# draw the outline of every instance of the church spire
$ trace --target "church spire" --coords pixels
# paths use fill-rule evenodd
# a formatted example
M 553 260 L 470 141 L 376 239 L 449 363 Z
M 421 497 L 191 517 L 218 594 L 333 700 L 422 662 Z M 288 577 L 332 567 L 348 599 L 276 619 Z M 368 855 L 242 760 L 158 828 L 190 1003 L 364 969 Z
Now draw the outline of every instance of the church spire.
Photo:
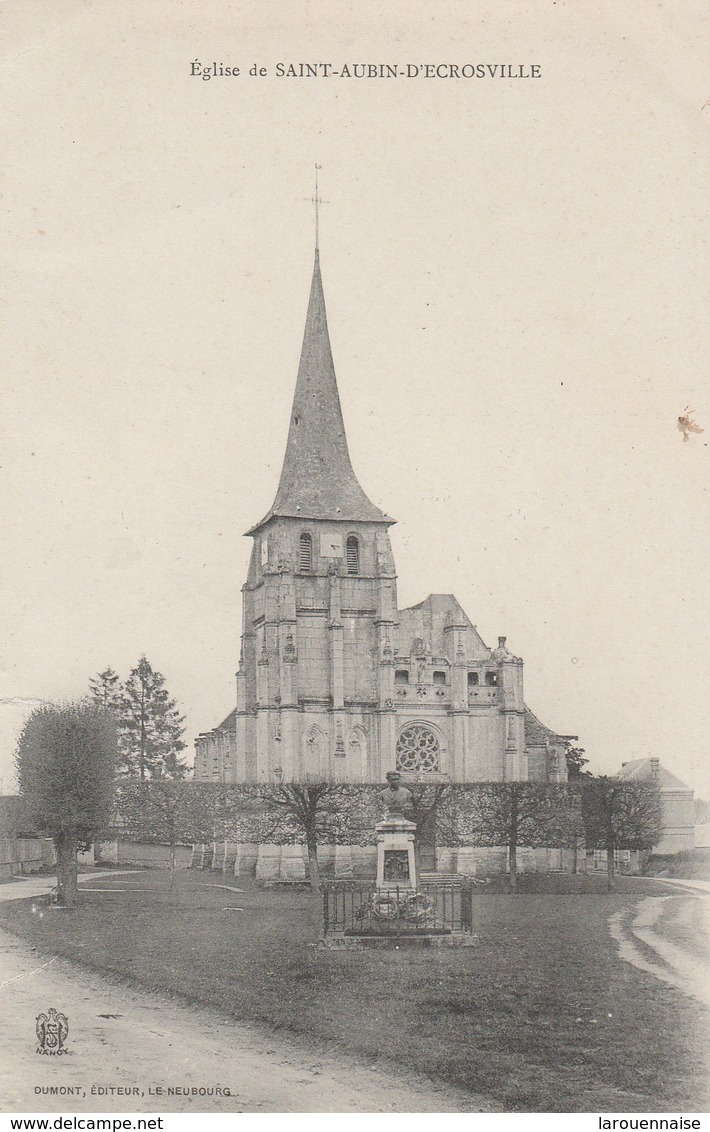
M 372 504 L 359 484 L 351 465 L 338 391 L 329 336 L 317 245 L 304 335 L 285 456 L 275 501 L 264 519 L 247 533 L 253 533 L 273 517 L 393 523 L 392 519 Z

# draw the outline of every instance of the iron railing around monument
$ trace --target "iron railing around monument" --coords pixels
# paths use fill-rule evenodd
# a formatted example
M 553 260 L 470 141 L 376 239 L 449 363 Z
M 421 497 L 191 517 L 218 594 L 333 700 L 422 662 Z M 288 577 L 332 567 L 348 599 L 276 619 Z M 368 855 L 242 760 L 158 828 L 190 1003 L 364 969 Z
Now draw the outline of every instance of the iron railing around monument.
M 322 885 L 324 935 L 341 934 L 345 936 L 423 935 L 473 932 L 473 904 L 470 884 L 465 881 L 454 883 L 422 883 L 416 890 L 406 887 L 378 887 L 372 884 L 336 881 Z

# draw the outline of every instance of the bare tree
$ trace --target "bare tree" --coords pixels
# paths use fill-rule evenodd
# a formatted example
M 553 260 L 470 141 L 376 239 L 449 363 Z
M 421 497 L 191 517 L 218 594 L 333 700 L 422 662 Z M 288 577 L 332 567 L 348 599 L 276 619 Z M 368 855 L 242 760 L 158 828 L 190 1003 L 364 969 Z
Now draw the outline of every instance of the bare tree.
M 559 847 L 572 845 L 580 829 L 579 809 L 575 790 L 565 785 L 515 781 L 504 783 L 483 783 L 473 788 L 459 788 L 456 792 L 459 802 L 458 826 L 459 836 L 466 843 L 484 846 L 505 846 L 508 851 L 510 892 L 517 891 L 518 847 Z
M 440 819 L 442 808 L 451 787 L 447 784 L 438 783 L 431 785 L 408 784 L 407 788 L 412 795 L 411 819 L 416 824 L 415 843 L 415 851 L 417 859 L 417 873 L 419 874 L 424 867 L 422 863 L 423 849 L 429 848 L 430 853 L 435 854 L 435 848 L 440 830 Z
M 186 782 L 157 775 L 149 780 L 119 781 L 116 797 L 116 815 L 120 820 L 123 834 L 131 838 L 170 847 L 170 887 L 172 892 L 177 866 L 177 850 L 179 845 L 212 839 L 216 822 L 224 815 L 225 791 L 219 784 Z
M 280 822 L 285 818 L 288 825 L 303 836 L 307 847 L 310 883 L 313 890 L 317 892 L 320 886 L 320 877 L 318 857 L 318 842 L 336 838 L 342 824 L 349 793 L 347 785 L 315 783 L 311 784 L 281 784 L 260 788 L 260 797 L 266 811 L 271 813 Z
M 612 891 L 615 869 L 615 851 L 626 849 L 650 849 L 661 837 L 661 802 L 658 787 L 647 783 L 635 783 L 604 776 L 584 779 L 581 783 L 581 800 L 585 839 L 588 848 L 605 849 L 607 854 L 607 890 Z

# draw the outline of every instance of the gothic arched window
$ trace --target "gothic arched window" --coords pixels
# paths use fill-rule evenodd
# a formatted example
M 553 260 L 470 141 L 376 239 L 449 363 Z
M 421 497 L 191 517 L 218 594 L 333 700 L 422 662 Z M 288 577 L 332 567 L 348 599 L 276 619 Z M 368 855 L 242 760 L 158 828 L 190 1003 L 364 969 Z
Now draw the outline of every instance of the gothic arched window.
M 396 670 L 394 676 L 394 683 L 397 685 L 407 685 L 409 682 L 409 674 L 408 670 Z
M 358 725 L 351 730 L 348 742 L 349 750 L 352 755 L 358 759 L 362 760 L 366 757 L 367 751 L 367 743 L 366 734 L 363 728 Z
M 349 536 L 346 541 L 346 561 L 347 573 L 351 575 L 357 575 L 360 570 L 359 542 L 356 536 Z
M 396 751 L 396 771 L 408 772 L 439 771 L 439 742 L 433 730 L 425 724 L 419 723 L 413 723 L 403 729 L 397 742 Z
M 304 747 L 304 775 L 306 780 L 311 782 L 324 781 L 327 776 L 327 737 L 321 728 L 314 724 L 308 730 L 305 736 Z
M 313 559 L 312 548 L 312 538 L 309 533 L 305 532 L 300 535 L 299 546 L 299 572 L 311 572 Z

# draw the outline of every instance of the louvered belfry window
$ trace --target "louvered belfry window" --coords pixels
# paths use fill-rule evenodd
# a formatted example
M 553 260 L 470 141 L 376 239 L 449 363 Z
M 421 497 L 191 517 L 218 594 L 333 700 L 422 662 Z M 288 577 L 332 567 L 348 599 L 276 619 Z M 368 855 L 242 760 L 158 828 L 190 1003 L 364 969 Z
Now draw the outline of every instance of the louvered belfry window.
M 357 537 L 353 536 L 348 536 L 346 543 L 346 559 L 347 573 L 351 575 L 357 575 L 360 569 L 359 558 L 359 545 Z
M 300 535 L 299 550 L 299 572 L 311 572 L 313 559 L 312 550 L 312 538 L 310 534 L 305 532 Z

